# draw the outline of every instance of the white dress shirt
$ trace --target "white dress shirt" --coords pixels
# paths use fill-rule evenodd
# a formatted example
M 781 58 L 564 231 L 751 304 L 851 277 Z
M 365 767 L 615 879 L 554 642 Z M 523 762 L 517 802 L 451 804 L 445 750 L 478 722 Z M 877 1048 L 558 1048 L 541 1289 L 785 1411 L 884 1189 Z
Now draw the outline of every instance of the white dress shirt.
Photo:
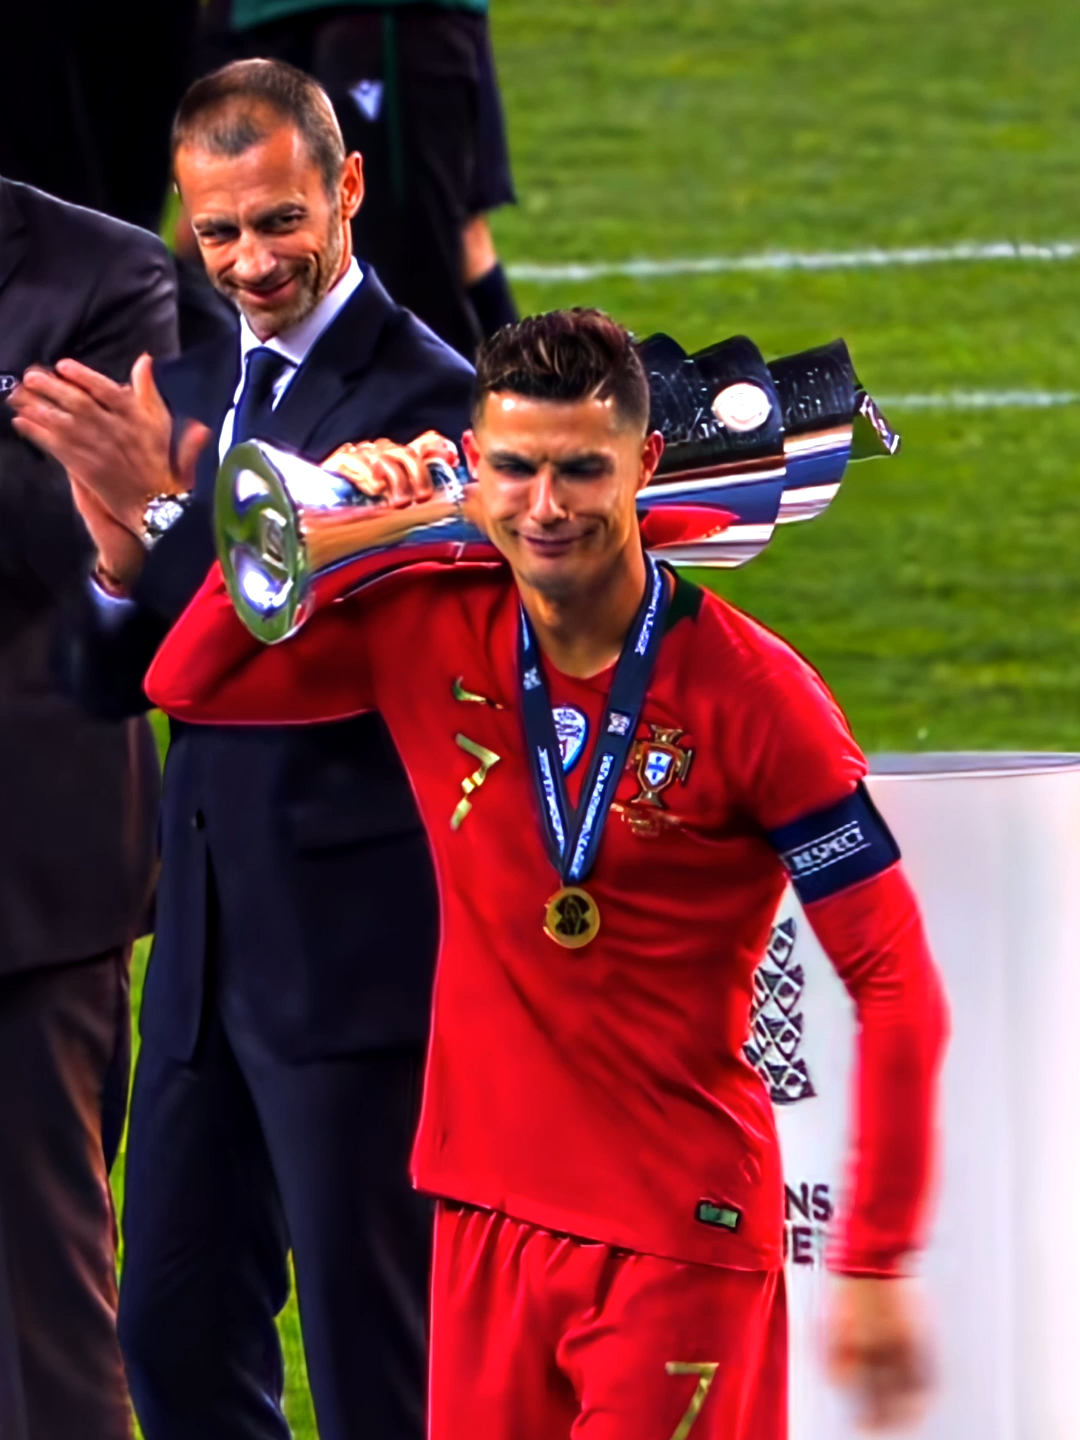
M 241 366 L 232 406 L 226 416 L 219 437 L 219 459 L 223 459 L 232 442 L 235 412 L 246 378 L 247 358 L 253 349 L 262 347 L 275 351 L 288 362 L 273 387 L 273 409 L 277 406 L 300 366 L 316 342 L 361 284 L 363 276 L 354 257 L 345 272 L 306 318 L 292 328 L 263 342 L 257 338 L 245 317 L 241 316 L 240 331 Z

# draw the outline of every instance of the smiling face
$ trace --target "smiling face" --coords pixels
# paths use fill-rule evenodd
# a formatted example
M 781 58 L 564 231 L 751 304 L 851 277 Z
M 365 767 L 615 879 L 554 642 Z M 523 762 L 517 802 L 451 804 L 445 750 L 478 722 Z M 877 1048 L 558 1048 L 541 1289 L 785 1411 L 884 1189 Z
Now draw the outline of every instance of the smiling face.
M 180 146 L 175 158 L 176 180 L 213 286 L 236 303 L 260 341 L 267 340 L 304 320 L 343 273 L 351 258 L 350 221 L 363 199 L 361 157 L 348 155 L 335 193 L 331 196 L 299 130 L 268 112 L 255 117 L 264 124 L 266 138 L 231 157 L 192 144 Z
M 474 430 L 466 433 L 463 443 L 470 470 L 478 484 L 480 507 L 487 535 L 511 564 L 519 584 L 555 601 L 564 601 L 593 592 L 623 564 L 628 551 L 642 548 L 636 515 L 636 495 L 654 474 L 664 445 L 658 433 L 648 434 L 621 413 L 613 399 L 589 398 L 571 402 L 540 400 L 497 391 L 485 397 Z

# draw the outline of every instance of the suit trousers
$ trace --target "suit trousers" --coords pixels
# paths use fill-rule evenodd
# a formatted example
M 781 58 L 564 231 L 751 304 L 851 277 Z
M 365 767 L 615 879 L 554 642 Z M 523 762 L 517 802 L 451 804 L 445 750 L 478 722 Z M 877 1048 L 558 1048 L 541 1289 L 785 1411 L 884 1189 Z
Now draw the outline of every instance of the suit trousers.
M 115 1225 L 107 1173 L 122 1135 L 130 1059 L 128 951 L 116 951 L 82 962 L 25 971 L 0 977 L 0 1436 L 7 1440 L 126 1440 L 131 1434 L 130 1409 L 116 1330 Z
M 220 985 L 212 991 L 192 1062 L 180 1062 L 144 1041 L 136 1071 L 128 1147 L 120 1333 L 133 1398 L 145 1440 L 285 1440 L 289 1433 L 281 1407 L 284 1367 L 274 1319 L 288 1298 L 288 1250 L 293 1252 L 308 1373 L 321 1440 L 420 1440 L 425 1431 L 427 1309 L 432 1217 L 429 1204 L 408 1183 L 408 1159 L 421 1091 L 424 1057 L 421 1051 L 370 1052 L 299 1063 L 278 1059 Z

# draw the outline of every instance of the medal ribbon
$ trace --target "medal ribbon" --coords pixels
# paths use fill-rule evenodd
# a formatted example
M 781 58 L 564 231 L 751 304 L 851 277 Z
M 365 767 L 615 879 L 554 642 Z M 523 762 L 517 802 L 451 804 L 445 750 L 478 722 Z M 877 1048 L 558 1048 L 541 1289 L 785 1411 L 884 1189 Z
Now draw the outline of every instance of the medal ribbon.
M 620 654 L 578 808 L 570 805 L 539 645 L 523 605 L 520 612 L 519 669 L 522 711 L 531 771 L 540 808 L 548 856 L 565 885 L 582 881 L 593 868 L 616 788 L 634 739 L 640 712 L 664 634 L 664 624 L 670 596 L 664 572 L 652 556 L 646 554 L 648 572 L 645 592 Z

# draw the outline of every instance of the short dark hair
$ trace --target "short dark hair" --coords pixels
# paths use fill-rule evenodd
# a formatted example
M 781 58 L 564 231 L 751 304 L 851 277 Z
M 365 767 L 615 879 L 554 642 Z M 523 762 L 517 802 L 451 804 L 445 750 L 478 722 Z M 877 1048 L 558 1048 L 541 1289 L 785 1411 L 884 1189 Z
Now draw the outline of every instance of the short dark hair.
M 624 419 L 645 428 L 650 408 L 647 378 L 632 335 L 608 315 L 594 308 L 574 308 L 528 317 L 515 324 L 504 326 L 482 344 L 477 355 L 474 415 L 476 419 L 488 394 L 502 392 L 557 402 L 572 402 L 590 398 L 611 399 Z
M 340 180 L 345 159 L 345 149 L 341 131 L 328 96 L 317 82 L 294 66 L 277 60 L 253 59 L 234 62 L 194 82 L 182 98 L 172 126 L 171 151 L 173 162 L 179 149 L 189 145 L 220 156 L 235 157 L 267 138 L 270 132 L 259 110 L 270 110 L 298 130 L 321 174 L 327 193 L 333 197 Z

